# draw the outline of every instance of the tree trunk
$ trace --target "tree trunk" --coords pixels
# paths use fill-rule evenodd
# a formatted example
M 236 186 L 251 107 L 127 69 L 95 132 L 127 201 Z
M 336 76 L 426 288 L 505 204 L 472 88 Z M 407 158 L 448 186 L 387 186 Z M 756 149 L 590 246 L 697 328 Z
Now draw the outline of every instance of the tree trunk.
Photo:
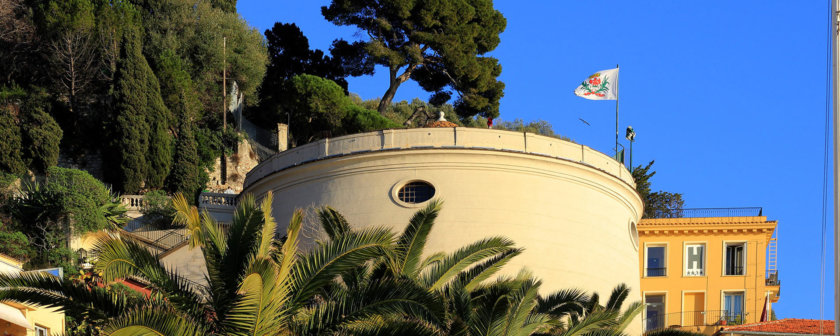
M 397 90 L 401 83 L 396 75 L 398 69 L 393 67 L 390 70 L 390 81 L 389 86 L 379 103 L 377 110 L 383 116 L 385 112 L 390 105 L 394 97 Z
M 399 69 L 398 67 L 390 67 L 390 83 L 389 87 L 380 101 L 378 107 L 378 111 L 382 116 L 391 104 L 391 103 L 399 86 L 404 82 L 408 80 L 413 72 L 420 64 L 411 64 L 401 75 L 397 76 L 397 73 Z

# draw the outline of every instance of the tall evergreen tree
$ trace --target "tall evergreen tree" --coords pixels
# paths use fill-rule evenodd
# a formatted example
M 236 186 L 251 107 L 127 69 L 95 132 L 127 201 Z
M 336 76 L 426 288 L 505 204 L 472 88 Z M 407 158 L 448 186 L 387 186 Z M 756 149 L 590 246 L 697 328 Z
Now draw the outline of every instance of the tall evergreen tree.
M 161 95 L 159 83 L 157 78 L 147 63 L 143 70 L 148 73 L 144 76 L 146 80 L 146 91 L 147 98 L 146 113 L 148 120 L 150 129 L 149 140 L 149 145 L 147 156 L 149 167 L 146 177 L 146 186 L 150 188 L 162 188 L 171 167 L 172 161 L 172 147 L 170 131 L 170 127 L 173 123 L 173 118 L 169 109 L 165 106 Z
M 201 166 L 194 134 L 192 123 L 187 119 L 181 118 L 179 122 L 178 137 L 176 141 L 173 166 L 168 179 L 168 187 L 170 191 L 183 193 L 185 195 L 192 195 L 201 188 L 200 173 Z
M 115 99 L 116 103 L 116 116 L 112 131 L 112 149 L 111 153 L 115 156 L 112 161 L 116 168 L 107 170 L 113 173 L 111 180 L 118 189 L 124 192 L 137 192 L 143 185 L 148 169 L 148 164 L 146 153 L 149 148 L 150 125 L 145 112 L 148 104 L 148 81 L 146 77 L 152 74 L 142 53 L 140 33 L 137 29 L 128 29 L 123 38 L 123 48 L 116 77 Z

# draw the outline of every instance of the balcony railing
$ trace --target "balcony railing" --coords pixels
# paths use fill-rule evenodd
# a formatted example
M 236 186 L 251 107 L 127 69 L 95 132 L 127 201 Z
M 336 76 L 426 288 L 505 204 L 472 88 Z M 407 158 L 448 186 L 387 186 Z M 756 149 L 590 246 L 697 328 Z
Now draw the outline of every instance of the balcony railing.
M 780 286 L 780 282 L 778 274 L 778 270 L 769 270 L 766 277 L 765 282 L 766 286 Z
M 645 271 L 645 276 L 650 277 L 662 277 L 666 276 L 666 268 L 646 268 Z
M 120 195 L 120 203 L 129 211 L 141 211 L 145 205 L 143 200 L 144 196 L 142 195 Z
M 236 199 L 238 194 L 217 193 L 203 192 L 199 196 L 199 207 L 203 209 L 206 208 L 232 208 L 236 206 Z
M 725 275 L 744 275 L 744 268 L 742 267 L 730 266 L 726 266 L 725 269 Z
M 143 231 L 125 232 L 128 234 L 140 240 L 152 245 L 161 250 L 161 252 L 171 249 L 187 241 L 189 237 L 189 232 L 185 229 L 171 229 L 167 230 L 155 230 Z
M 658 315 L 650 311 L 646 312 L 646 317 L 643 322 L 645 330 L 652 330 L 675 327 L 703 326 L 722 325 L 737 325 L 745 323 L 746 314 L 742 312 L 732 312 L 725 310 L 719 311 L 690 311 L 662 314 Z
M 763 210 L 761 207 L 741 207 L 739 208 L 697 208 L 675 209 L 657 211 L 649 218 L 690 218 L 713 217 L 745 217 L 762 216 Z

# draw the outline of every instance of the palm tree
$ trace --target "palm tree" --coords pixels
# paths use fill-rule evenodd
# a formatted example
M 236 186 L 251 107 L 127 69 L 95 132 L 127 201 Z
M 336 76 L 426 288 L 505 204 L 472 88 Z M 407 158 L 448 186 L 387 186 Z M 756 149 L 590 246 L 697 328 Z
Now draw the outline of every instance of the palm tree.
M 356 268 L 370 260 L 389 253 L 394 237 L 390 231 L 377 228 L 362 230 L 319 244 L 308 253 L 300 253 L 298 246 L 303 212 L 295 212 L 287 230 L 285 242 L 278 244 L 274 238 L 276 224 L 270 214 L 272 197 L 269 193 L 259 207 L 251 196 L 245 196 L 236 210 L 232 224 L 227 232 L 206 213 L 201 214 L 180 195 L 175 197 L 176 219 L 191 231 L 190 247 L 201 247 L 208 272 L 205 285 L 192 284 L 172 270 L 165 268 L 158 258 L 138 243 L 124 237 L 113 236 L 99 244 L 100 255 L 95 267 L 106 282 L 128 277 L 136 277 L 148 283 L 153 294 L 139 302 L 129 302 L 124 295 L 110 293 L 101 288 L 91 288 L 44 274 L 27 274 L 20 276 L 0 275 L 0 299 L 67 309 L 76 306 L 106 319 L 104 334 L 116 335 L 290 335 L 313 326 L 331 330 L 340 330 L 349 321 L 316 313 L 323 305 L 341 306 L 346 315 L 361 320 L 385 311 L 410 317 L 416 315 L 432 320 L 436 313 L 428 309 L 431 296 L 424 291 L 412 291 L 410 287 L 402 288 L 392 281 L 373 284 L 360 296 L 349 296 L 339 301 L 322 299 L 323 290 L 340 275 Z
M 364 265 L 342 276 L 342 284 L 331 287 L 329 296 L 342 297 L 348 293 L 362 293 L 372 283 L 383 281 L 396 281 L 413 288 L 419 287 L 435 295 L 439 303 L 426 306 L 429 311 L 444 310 L 444 321 L 424 319 L 422 314 L 415 314 L 410 320 L 395 314 L 378 316 L 347 327 L 357 335 L 462 335 L 469 336 L 560 335 L 619 335 L 639 312 L 640 305 L 635 304 L 622 314 L 618 311 L 630 290 L 624 284 L 616 288 L 606 307 L 599 306 L 597 293 L 591 297 L 578 290 L 562 290 L 543 298 L 538 295 L 541 282 L 525 271 L 512 278 L 501 278 L 488 282 L 509 260 L 521 253 L 524 249 L 514 247 L 512 241 L 503 237 L 493 237 L 477 241 L 449 254 L 438 252 L 424 258 L 426 242 L 443 203 L 433 199 L 426 207 L 415 213 L 392 247 L 393 253 L 384 255 L 371 265 Z M 353 232 L 345 218 L 332 208 L 325 207 L 318 210 L 323 230 L 331 240 Z
M 542 298 L 538 295 L 540 282 L 527 272 L 490 281 L 506 262 L 523 251 L 506 238 L 496 237 L 480 240 L 449 254 L 439 253 L 423 258 L 427 238 L 442 204 L 435 200 L 414 215 L 401 235 L 396 238 L 389 230 L 378 228 L 352 230 L 342 215 L 327 207 L 318 212 L 322 226 L 330 239 L 316 243 L 310 251 L 301 252 L 298 247 L 303 212 L 295 211 L 283 240 L 274 239 L 276 224 L 271 215 L 271 193 L 258 207 L 252 197 L 246 195 L 238 205 L 231 227 L 226 230 L 205 213 L 200 213 L 180 195 L 175 197 L 176 219 L 191 232 L 189 243 L 192 248 L 201 248 L 208 272 L 205 285 L 193 284 L 163 265 L 157 257 L 133 240 L 115 235 L 99 244 L 100 256 L 95 267 L 106 282 L 128 277 L 139 278 L 150 285 L 152 296 L 132 300 L 125 295 L 60 279 L 44 274 L 27 274 L 17 277 L 0 275 L 0 299 L 83 311 L 104 321 L 103 331 L 110 335 L 460 335 L 468 336 L 585 335 L 618 335 L 634 314 L 618 311 L 628 292 L 626 286 L 615 291 L 604 308 L 579 290 L 561 291 Z

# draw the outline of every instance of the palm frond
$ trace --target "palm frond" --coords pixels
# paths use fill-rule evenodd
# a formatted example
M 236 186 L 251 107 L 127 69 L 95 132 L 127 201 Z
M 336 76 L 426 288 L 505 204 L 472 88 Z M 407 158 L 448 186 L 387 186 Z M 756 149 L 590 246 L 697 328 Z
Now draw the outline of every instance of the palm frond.
M 510 259 L 522 253 L 523 249 L 519 248 L 515 248 L 503 252 L 473 267 L 467 271 L 459 273 L 458 282 L 463 282 L 466 290 L 471 291 L 484 281 L 488 279 L 498 272 Z
M 153 290 L 159 291 L 166 295 L 172 303 L 176 305 L 193 316 L 203 315 L 204 307 L 200 304 L 204 301 L 198 293 L 206 289 L 197 288 L 186 279 L 173 270 L 168 270 L 157 257 L 139 243 L 127 237 L 123 239 L 107 238 L 98 242 L 96 246 L 99 256 L 94 269 L 101 274 L 104 281 L 111 282 L 116 280 L 135 276 L 149 282 Z
M 227 313 L 224 323 L 225 328 L 229 333 L 239 335 L 272 335 L 279 331 L 287 328 L 287 315 L 284 308 L 288 290 L 288 284 L 283 283 L 275 264 L 267 258 L 252 261 L 240 286 L 238 299 L 234 302 L 232 307 Z
M 437 252 L 424 259 L 422 263 L 419 268 L 421 272 L 425 270 L 431 266 L 436 265 L 443 261 L 446 257 L 448 255 L 444 252 Z
M 614 311 L 598 311 L 590 313 L 581 319 L 571 319 L 566 330 L 558 335 L 563 336 L 570 336 L 585 335 L 599 329 L 611 329 L 617 325 L 616 320 L 618 313 Z
M 413 215 L 403 233 L 399 237 L 395 249 L 394 271 L 398 274 L 403 274 L 410 277 L 415 277 L 419 274 L 422 254 L 425 247 L 427 238 L 434 224 L 442 205 L 442 201 L 436 200 L 431 200 L 425 208 L 418 211 Z
M 286 239 L 280 249 L 280 255 L 278 264 L 280 268 L 279 272 L 282 277 L 288 277 L 297 258 L 297 253 L 299 241 L 299 235 L 302 227 L 303 215 L 303 211 L 299 209 L 294 212 L 287 229 Z
M 441 288 L 453 279 L 461 272 L 472 265 L 485 259 L 493 257 L 513 249 L 513 242 L 507 238 L 501 237 L 494 237 L 481 240 L 467 246 L 461 248 L 448 256 L 440 263 L 432 267 L 421 276 L 421 280 L 431 290 L 437 290 Z
M 503 331 L 501 335 L 519 335 L 523 334 L 528 335 L 534 331 L 543 327 L 549 318 L 545 315 L 533 312 L 537 304 L 538 291 L 541 284 L 540 280 L 529 279 L 520 283 L 508 296 L 509 307 L 503 325 Z
M 256 256 L 259 258 L 267 258 L 270 254 L 276 231 L 276 222 L 271 214 L 272 210 L 273 193 L 270 190 L 264 197 L 260 207 L 263 218 L 262 219 L 262 228 L 260 236 L 260 244 Z
M 175 210 L 176 210 L 173 222 L 185 226 L 190 234 L 189 242 L 189 246 L 193 248 L 202 246 L 203 241 L 201 219 L 197 208 L 189 204 L 185 197 L 181 193 L 177 193 L 172 198 L 172 204 Z
M 390 253 L 389 248 L 393 241 L 393 235 L 388 229 L 374 228 L 340 236 L 335 240 L 327 242 L 318 246 L 311 252 L 301 257 L 293 266 L 294 282 L 291 292 L 294 297 L 292 304 L 296 307 L 301 305 L 311 297 L 318 290 L 332 281 L 337 275 L 350 270 L 370 260 Z
M 133 309 L 118 317 L 110 319 L 103 328 L 104 335 L 117 336 L 164 335 L 180 335 L 178 336 L 204 335 L 208 334 L 206 326 L 203 325 L 196 321 L 181 315 L 175 310 L 168 309 L 164 306 L 146 306 Z
M 351 230 L 348 222 L 338 211 L 328 206 L 318 209 L 317 213 L 320 219 L 320 224 L 330 239 L 334 239 L 338 236 L 347 233 Z
M 539 298 L 538 302 L 537 311 L 562 318 L 571 314 L 584 315 L 589 298 L 582 289 L 563 289 L 550 294 L 544 298 Z
M 622 333 L 632 322 L 644 309 L 644 305 L 640 302 L 634 302 L 629 304 L 626 310 L 617 317 L 617 325 L 614 329 Z
M 388 278 L 369 282 L 360 287 L 347 291 L 343 291 L 329 302 L 317 306 L 300 327 L 298 334 L 320 335 L 339 331 L 345 328 L 352 328 L 354 335 L 360 330 L 383 327 L 378 323 L 367 323 L 372 319 L 388 316 L 397 316 L 402 320 L 407 319 L 416 324 L 420 324 L 431 327 L 441 328 L 444 318 L 444 309 L 442 303 L 436 295 L 419 286 L 412 280 L 405 278 L 396 279 Z
M 97 315 L 105 317 L 113 317 L 122 313 L 129 304 L 128 298 L 121 294 L 110 293 L 103 288 L 95 287 L 91 288 L 83 284 L 59 278 L 50 274 L 39 272 L 25 272 L 16 275 L 0 274 L 0 301 L 9 301 L 37 305 L 64 310 L 75 308 L 93 312 Z
M 606 304 L 605 308 L 609 310 L 615 310 L 620 309 L 623 303 L 626 299 L 630 292 L 630 290 L 626 284 L 622 283 L 614 288 Z

